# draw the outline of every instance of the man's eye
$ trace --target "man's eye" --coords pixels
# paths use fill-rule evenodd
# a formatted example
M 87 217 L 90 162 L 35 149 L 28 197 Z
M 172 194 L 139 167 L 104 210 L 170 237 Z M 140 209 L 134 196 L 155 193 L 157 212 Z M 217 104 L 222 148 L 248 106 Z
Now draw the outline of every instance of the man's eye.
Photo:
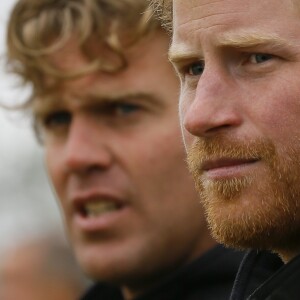
M 202 74 L 204 70 L 204 62 L 200 61 L 195 63 L 194 63 L 189 66 L 188 69 L 188 74 L 194 76 L 198 76 Z
M 129 115 L 138 111 L 140 108 L 138 105 L 129 103 L 114 103 L 111 108 L 111 109 L 114 114 L 122 116 L 123 115 Z
M 61 111 L 57 112 L 54 112 L 47 115 L 43 120 L 43 127 L 47 128 L 45 129 L 58 128 L 63 127 L 67 125 L 71 122 L 71 115 L 69 112 L 65 111 Z
M 263 63 L 273 58 L 274 56 L 270 54 L 261 53 L 258 53 L 250 55 L 250 59 L 249 59 L 251 63 L 256 64 L 258 64 Z

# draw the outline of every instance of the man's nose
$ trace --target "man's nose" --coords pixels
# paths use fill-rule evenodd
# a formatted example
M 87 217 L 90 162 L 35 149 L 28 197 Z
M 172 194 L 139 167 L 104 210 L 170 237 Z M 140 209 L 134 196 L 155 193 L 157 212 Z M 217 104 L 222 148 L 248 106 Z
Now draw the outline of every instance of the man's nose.
M 65 146 L 64 157 L 64 161 L 65 165 L 69 171 L 76 172 L 86 171 L 86 170 L 95 168 L 100 169 L 105 169 L 109 167 L 113 160 L 113 155 L 109 147 L 109 139 L 106 138 L 100 125 L 97 126 L 94 122 L 87 117 L 74 117 L 70 126 Z
M 205 71 L 200 78 L 193 96 L 189 98 L 188 96 L 183 95 L 181 99 L 181 116 L 183 121 L 183 125 L 188 132 L 195 136 L 201 137 L 213 135 L 218 132 L 230 129 L 240 125 L 242 121 L 241 117 L 241 113 L 238 100 L 238 93 L 236 84 L 227 74 L 209 71 Z

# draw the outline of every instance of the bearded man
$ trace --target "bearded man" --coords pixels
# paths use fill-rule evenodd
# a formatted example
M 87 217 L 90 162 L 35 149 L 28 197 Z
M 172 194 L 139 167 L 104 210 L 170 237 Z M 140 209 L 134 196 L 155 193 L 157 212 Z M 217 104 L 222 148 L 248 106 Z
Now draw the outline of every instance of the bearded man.
M 277 253 L 286 265 L 281 267 L 272 278 L 264 283 L 255 292 L 251 276 L 266 269 L 272 256 L 254 251 L 249 254 L 241 270 L 231 299 L 299 299 L 300 253 L 300 57 L 300 5 L 298 0 L 223 0 L 219 1 L 205 0 L 186 1 L 182 0 L 157 1 L 156 8 L 166 22 L 166 26 L 173 33 L 169 56 L 181 80 L 181 91 L 179 104 L 182 129 L 190 169 L 193 175 L 204 206 L 213 236 L 220 242 L 229 246 L 243 249 L 254 248 Z M 269 276 L 260 276 L 265 279 Z

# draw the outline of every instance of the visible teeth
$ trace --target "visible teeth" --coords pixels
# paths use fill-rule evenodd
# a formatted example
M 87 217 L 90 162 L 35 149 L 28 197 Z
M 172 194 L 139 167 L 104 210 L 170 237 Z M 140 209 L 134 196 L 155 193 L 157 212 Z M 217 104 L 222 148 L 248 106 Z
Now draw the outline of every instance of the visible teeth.
M 85 210 L 88 216 L 92 217 L 96 217 L 103 214 L 108 212 L 117 210 L 117 208 L 118 208 L 116 204 L 111 202 L 92 202 L 85 205 Z

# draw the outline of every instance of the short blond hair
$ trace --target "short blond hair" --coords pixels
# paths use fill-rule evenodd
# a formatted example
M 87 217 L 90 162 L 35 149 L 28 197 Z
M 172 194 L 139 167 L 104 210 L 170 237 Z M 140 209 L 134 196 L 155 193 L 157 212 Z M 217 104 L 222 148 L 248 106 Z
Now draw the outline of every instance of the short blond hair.
M 123 50 L 151 32 L 161 27 L 160 22 L 155 18 L 147 0 L 30 0 L 19 0 L 12 11 L 8 24 L 7 39 L 7 62 L 9 70 L 21 76 L 23 82 L 32 84 L 33 90 L 26 104 L 30 107 L 32 102 L 40 92 L 43 92 L 45 76 L 51 76 L 55 79 L 64 80 L 76 77 L 105 68 L 101 57 L 89 57 L 86 48 L 90 38 L 94 37 L 120 57 L 121 65 L 115 70 L 111 69 L 106 71 L 117 71 L 121 68 L 126 67 L 126 61 L 123 55 Z M 89 63 L 81 70 L 76 70 L 72 73 L 64 73 L 48 63 L 46 57 L 62 48 L 72 35 L 76 36 L 82 51 L 89 59 Z M 121 39 L 125 33 L 130 36 L 126 40 L 126 46 Z
M 172 34 L 173 28 L 172 21 L 173 23 L 173 0 L 150 0 L 150 4 L 155 14 L 158 19 L 162 23 L 162 27 L 167 30 L 170 34 Z

